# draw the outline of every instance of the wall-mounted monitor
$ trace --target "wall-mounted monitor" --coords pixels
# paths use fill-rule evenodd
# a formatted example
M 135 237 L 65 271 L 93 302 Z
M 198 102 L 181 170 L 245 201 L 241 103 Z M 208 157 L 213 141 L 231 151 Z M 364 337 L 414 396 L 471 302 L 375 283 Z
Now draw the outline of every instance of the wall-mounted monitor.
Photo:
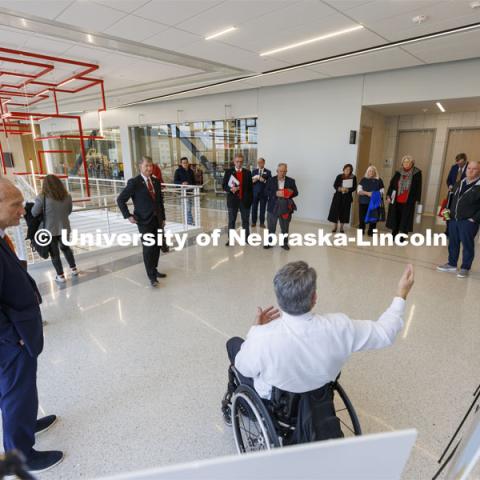
M 5 164 L 5 167 L 9 168 L 13 168 L 14 166 L 13 154 L 10 152 L 4 152 L 3 155 L 4 160 Z

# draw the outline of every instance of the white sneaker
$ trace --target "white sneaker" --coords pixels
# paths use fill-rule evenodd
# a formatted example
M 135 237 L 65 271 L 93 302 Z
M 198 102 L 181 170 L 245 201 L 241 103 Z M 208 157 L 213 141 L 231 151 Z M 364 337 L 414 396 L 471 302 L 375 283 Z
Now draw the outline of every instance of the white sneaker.
M 56 275 L 55 280 L 57 283 L 62 284 L 66 283 L 66 279 L 64 275 L 62 276 Z
M 71 272 L 72 276 L 78 276 L 79 274 L 79 272 L 77 268 L 76 267 L 72 269 L 71 268 Z
M 469 270 L 464 269 L 460 269 L 458 273 L 457 272 L 457 277 L 459 278 L 463 278 L 468 277 L 469 273 Z

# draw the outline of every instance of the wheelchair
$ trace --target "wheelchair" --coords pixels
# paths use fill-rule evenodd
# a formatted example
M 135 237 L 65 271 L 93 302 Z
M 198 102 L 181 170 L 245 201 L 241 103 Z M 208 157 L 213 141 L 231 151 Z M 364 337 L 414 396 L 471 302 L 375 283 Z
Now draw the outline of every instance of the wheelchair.
M 289 393 L 273 387 L 271 400 L 265 400 L 260 397 L 253 387 L 241 382 L 239 375 L 234 366 L 230 366 L 228 371 L 229 379 L 228 389 L 222 401 L 222 413 L 227 424 L 232 426 L 237 450 L 240 454 L 271 449 L 299 443 L 296 433 L 300 399 L 302 394 Z M 327 426 L 325 436 L 319 435 L 312 441 L 361 435 L 361 427 L 355 410 L 345 391 L 339 383 L 340 373 L 335 381 L 312 393 L 322 392 L 319 394 L 328 400 L 324 404 L 329 404 L 330 414 L 330 427 L 333 423 L 333 430 Z M 313 402 L 319 404 L 323 400 L 314 394 Z

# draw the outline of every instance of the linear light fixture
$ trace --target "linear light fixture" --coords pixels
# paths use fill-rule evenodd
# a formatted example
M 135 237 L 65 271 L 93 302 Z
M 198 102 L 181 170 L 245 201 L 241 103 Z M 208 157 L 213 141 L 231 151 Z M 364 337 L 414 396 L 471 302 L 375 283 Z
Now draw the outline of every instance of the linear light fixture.
M 218 37 L 236 30 L 236 27 L 232 26 L 229 27 L 223 30 L 210 35 L 205 37 L 205 40 L 210 40 Z
M 205 90 L 216 87 L 237 82 L 247 81 L 253 79 L 286 72 L 307 67 L 359 56 L 424 41 L 456 34 L 463 33 L 480 29 L 480 22 L 471 24 L 409 38 L 391 42 L 373 47 L 369 47 L 341 54 L 334 55 L 320 59 L 305 62 L 286 67 L 282 67 L 256 74 L 247 75 L 227 80 L 221 81 L 198 87 L 194 87 L 162 95 L 158 95 L 140 100 L 135 101 L 113 107 L 115 109 L 127 107 L 140 104 L 169 99 L 201 90 Z
M 287 50 L 299 47 L 320 41 L 328 39 L 345 34 L 364 29 L 363 25 L 357 25 L 357 26 L 333 32 L 316 37 L 306 40 L 298 42 L 278 48 L 267 51 L 259 54 L 261 56 L 265 56 L 270 55 L 281 52 Z
M 442 113 L 445 113 L 446 110 L 445 109 L 441 103 L 440 102 L 436 102 L 436 105 Z

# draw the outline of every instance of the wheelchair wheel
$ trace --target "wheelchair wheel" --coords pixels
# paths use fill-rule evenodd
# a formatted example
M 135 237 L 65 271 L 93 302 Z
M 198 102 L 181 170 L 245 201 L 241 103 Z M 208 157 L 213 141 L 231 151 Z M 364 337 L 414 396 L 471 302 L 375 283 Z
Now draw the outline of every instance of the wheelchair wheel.
M 262 400 L 256 392 L 250 387 L 246 385 L 240 385 L 236 390 L 233 396 L 231 409 L 232 415 L 232 423 L 235 441 L 238 453 L 245 453 L 264 450 L 269 450 L 276 447 L 280 447 L 280 442 L 274 425 L 271 416 Z
M 341 424 L 342 431 L 345 437 L 357 436 L 362 434 L 360 423 L 355 410 L 350 400 L 345 391 L 338 381 L 334 383 L 334 389 L 335 393 L 334 400 L 336 414 Z

